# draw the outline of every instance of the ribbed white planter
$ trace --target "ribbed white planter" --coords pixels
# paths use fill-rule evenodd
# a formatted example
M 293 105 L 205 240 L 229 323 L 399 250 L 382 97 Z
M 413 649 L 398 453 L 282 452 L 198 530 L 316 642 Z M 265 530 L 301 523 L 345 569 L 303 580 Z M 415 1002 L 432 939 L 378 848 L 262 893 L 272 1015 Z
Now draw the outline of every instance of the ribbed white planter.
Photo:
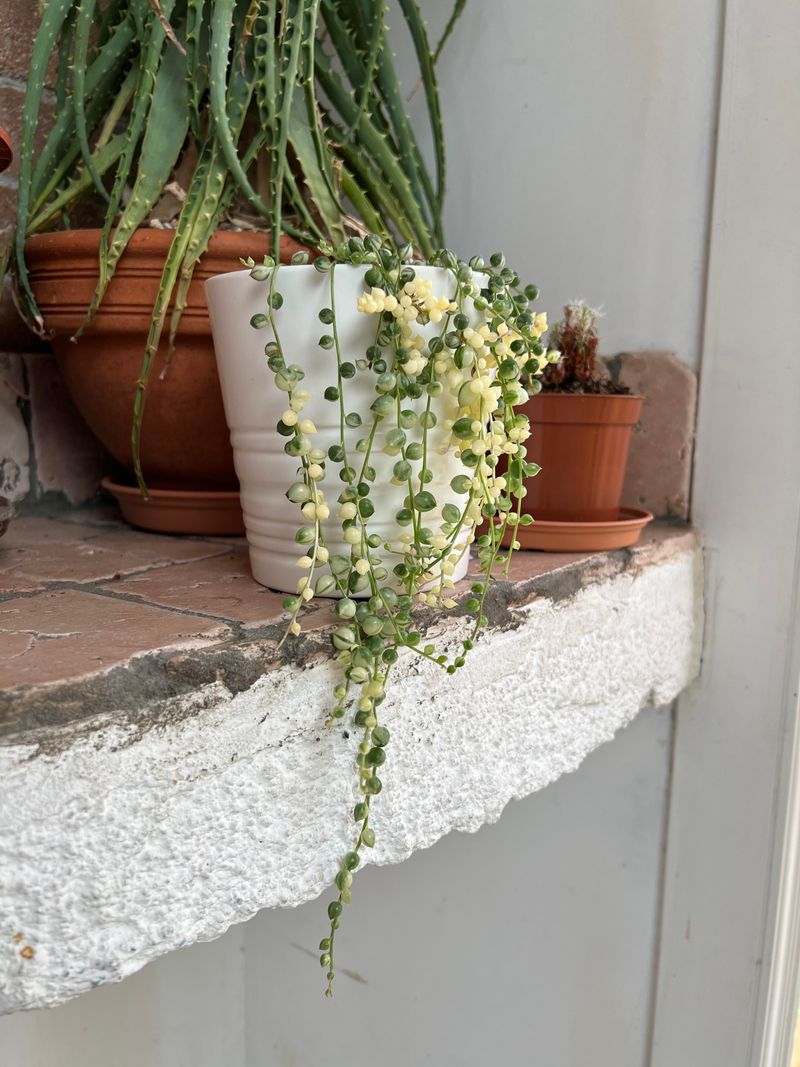
M 274 337 L 270 328 L 255 330 L 249 322 L 254 314 L 266 312 L 270 281 L 257 282 L 244 270 L 213 277 L 205 284 L 224 403 L 239 481 L 253 575 L 260 584 L 294 593 L 299 575 L 295 560 L 302 551 L 293 538 L 302 520 L 297 506 L 286 499 L 285 491 L 296 478 L 298 461 L 284 453 L 285 440 L 274 429 L 287 405 L 286 394 L 276 388 L 263 348 Z M 337 384 L 336 351 L 319 347 L 320 336 L 332 330 L 318 319 L 319 310 L 331 306 L 331 277 L 308 265 L 281 265 L 275 287 L 285 298 L 275 317 L 285 361 L 302 367 L 306 375 L 303 385 L 312 396 L 302 414 L 315 422 L 314 446 L 326 450 L 340 440 L 339 405 L 323 399 L 324 389 Z M 356 362 L 374 342 L 378 317 L 357 312 L 356 300 L 366 289 L 363 266 L 337 265 L 334 272 L 336 322 L 343 361 Z M 451 436 L 443 423 L 456 417 L 457 402 L 446 389 L 436 401 L 437 425 L 428 432 L 428 465 L 434 477 L 427 487 L 438 500 L 438 510 L 426 516 L 427 525 L 435 531 L 446 502 L 462 506 L 464 501 L 449 488 L 452 478 L 465 470 L 452 449 L 446 451 Z M 392 520 L 407 495 L 407 486 L 391 486 L 392 468 L 398 457 L 382 453 L 385 434 L 395 423 L 388 418 L 378 429 L 370 462 L 377 474 L 371 495 L 376 510 L 368 528 L 394 545 L 403 529 Z M 346 428 L 345 443 L 352 465 L 358 466 L 357 440 L 367 436 L 372 420 L 370 406 L 376 397 L 373 371 L 361 370 L 343 384 L 347 413 L 357 412 L 364 422 L 360 428 Z M 330 463 L 321 486 L 331 507 L 331 518 L 324 523 L 326 542 L 331 552 L 349 554 L 349 546 L 342 541 L 336 501 L 344 484 L 338 480 L 338 466 Z M 415 268 L 420 276 L 431 279 L 435 294 L 453 297 L 454 280 L 445 269 L 424 266 Z M 426 396 L 417 400 L 405 399 L 402 406 L 423 412 Z M 456 581 L 465 575 L 468 562 L 466 553 L 453 574 Z M 430 324 L 417 330 L 427 338 L 439 333 L 442 327 Z M 408 441 L 421 440 L 421 429 L 408 430 Z

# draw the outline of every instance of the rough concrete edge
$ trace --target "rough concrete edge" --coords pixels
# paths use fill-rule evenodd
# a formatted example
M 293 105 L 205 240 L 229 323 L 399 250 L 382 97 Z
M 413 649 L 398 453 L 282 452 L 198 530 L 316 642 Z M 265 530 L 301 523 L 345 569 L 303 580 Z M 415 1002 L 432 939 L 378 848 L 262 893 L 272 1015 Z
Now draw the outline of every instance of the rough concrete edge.
M 609 743 L 645 709 L 668 704 L 696 680 L 701 668 L 704 618 L 704 575 L 703 554 L 698 537 L 687 537 L 677 552 L 661 551 L 650 561 L 654 566 L 691 554 L 692 562 L 694 597 L 691 658 L 684 677 L 675 680 L 668 690 L 651 688 L 643 692 L 639 704 L 619 717 L 609 735 L 571 759 L 534 788 L 510 788 L 494 809 L 457 820 L 430 839 L 387 855 L 379 854 L 369 858 L 376 866 L 389 866 L 402 862 L 415 852 L 432 847 L 451 832 L 475 833 L 484 826 L 496 823 L 510 803 L 542 790 L 566 774 L 574 773 L 591 753 L 603 745 Z M 208 929 L 194 938 L 193 943 L 214 941 L 232 927 L 248 921 L 265 907 L 297 907 L 318 897 L 320 890 L 306 891 L 289 903 L 255 906 L 241 914 L 233 915 L 213 929 Z M 117 984 L 157 959 L 183 945 L 179 943 L 169 946 L 152 944 L 143 954 L 120 961 L 119 968 L 104 975 L 102 984 Z M 94 979 L 68 993 L 23 1002 L 18 999 L 0 1004 L 0 1016 L 17 1012 L 49 1007 L 68 1002 L 98 986 Z M 629 573 L 635 578 L 643 568 L 634 566 L 621 568 L 608 577 L 610 581 Z
M 131 744 L 146 732 L 200 713 L 204 702 L 175 699 L 198 694 L 211 683 L 222 683 L 231 696 L 248 689 L 265 673 L 286 665 L 301 669 L 330 656 L 329 627 L 309 630 L 278 648 L 285 624 L 278 620 L 256 629 L 231 626 L 234 638 L 187 652 L 171 647 L 138 655 L 126 663 L 89 677 L 0 692 L 0 746 L 36 746 L 37 753 L 54 755 L 110 723 L 131 727 Z M 521 625 L 520 609 L 535 599 L 547 599 L 556 604 L 572 598 L 583 589 L 625 573 L 638 574 L 642 569 L 698 547 L 698 533 L 685 525 L 676 525 L 674 534 L 659 542 L 645 542 L 632 548 L 582 557 L 543 574 L 514 582 L 503 579 L 492 584 L 484 609 L 490 625 L 482 640 L 491 639 L 491 631 L 504 631 Z M 446 628 L 457 628 L 467 609 L 461 607 L 446 617 Z M 439 621 L 433 611 L 419 620 L 422 631 Z M 469 595 L 462 591 L 460 601 Z

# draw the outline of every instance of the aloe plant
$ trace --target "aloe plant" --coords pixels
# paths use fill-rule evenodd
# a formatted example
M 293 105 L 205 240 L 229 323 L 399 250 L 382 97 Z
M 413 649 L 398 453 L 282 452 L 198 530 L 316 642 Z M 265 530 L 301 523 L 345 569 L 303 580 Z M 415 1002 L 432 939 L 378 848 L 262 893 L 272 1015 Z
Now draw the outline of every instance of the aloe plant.
M 24 108 L 16 234 L 9 261 L 25 316 L 39 332 L 45 328 L 29 282 L 23 245 L 29 235 L 69 224 L 73 207 L 91 193 L 102 197 L 104 209 L 97 287 L 82 329 L 92 323 L 130 238 L 158 204 L 186 147 L 193 144 L 197 159 L 176 221 L 143 354 L 132 425 L 134 468 L 141 490 L 147 492 L 139 454 L 146 391 L 171 308 L 169 339 L 174 340 L 196 264 L 232 206 L 241 202 L 271 235 L 264 251 L 277 248 L 284 231 L 312 246 L 368 230 L 409 243 L 427 257 L 443 243 L 441 211 L 445 187 L 445 157 L 435 63 L 466 0 L 456 0 L 442 40 L 432 48 L 417 0 L 399 0 L 418 64 L 433 139 L 435 167 L 431 176 L 406 112 L 403 93 L 385 35 L 386 0 L 47 0 L 35 40 Z M 58 57 L 56 80 L 57 118 L 35 158 L 47 73 L 54 52 Z

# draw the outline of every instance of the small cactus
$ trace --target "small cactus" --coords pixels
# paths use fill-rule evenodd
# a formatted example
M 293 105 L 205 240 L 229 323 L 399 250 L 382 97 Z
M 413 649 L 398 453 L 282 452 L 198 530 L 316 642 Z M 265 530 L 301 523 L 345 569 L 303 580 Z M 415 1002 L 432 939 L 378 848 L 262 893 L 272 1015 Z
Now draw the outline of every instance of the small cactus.
M 547 388 L 575 392 L 592 391 L 589 384 L 597 382 L 597 357 L 599 342 L 596 324 L 603 312 L 591 307 L 583 301 L 574 301 L 564 306 L 564 319 L 551 328 L 549 346 L 560 351 L 561 357 L 559 361 L 548 366 L 543 377 L 543 386 Z

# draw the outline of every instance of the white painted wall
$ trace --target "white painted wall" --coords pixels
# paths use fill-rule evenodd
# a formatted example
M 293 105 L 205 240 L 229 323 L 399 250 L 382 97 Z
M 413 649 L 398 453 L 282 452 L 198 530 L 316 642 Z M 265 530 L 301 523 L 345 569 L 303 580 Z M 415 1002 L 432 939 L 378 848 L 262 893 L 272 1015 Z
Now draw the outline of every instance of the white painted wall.
M 435 1067 L 476 1067 L 493 1062 L 568 1067 L 645 1067 L 671 732 L 670 712 L 649 710 L 587 759 L 580 769 L 540 793 L 509 805 L 500 822 L 473 835 L 454 834 L 395 868 L 367 868 L 357 880 L 354 903 L 341 930 L 338 989 L 333 1003 L 324 999 L 315 948 L 324 931 L 324 904 L 318 900 L 292 911 L 267 911 L 213 943 L 192 946 L 155 962 L 120 985 L 102 987 L 60 1008 L 0 1018 L 0 1063 L 32 1067 L 250 1067 L 371 1067 L 378 1057 L 385 1067 L 431 1064 Z M 346 977 L 345 968 L 359 973 L 367 984 Z
M 318 1067 L 320 1063 L 466 1065 L 501 1062 L 574 1067 L 645 1067 L 654 957 L 654 936 L 670 743 L 668 716 L 646 713 L 612 744 L 594 754 L 577 774 L 510 808 L 499 824 L 473 837 L 452 837 L 398 868 L 366 871 L 358 884 L 358 904 L 341 936 L 349 965 L 365 974 L 368 986 L 342 980 L 333 1006 L 318 999 L 319 967 L 292 943 L 313 947 L 320 935 L 320 905 L 263 915 L 214 944 L 195 947 L 153 964 L 121 986 L 100 989 L 61 1009 L 0 1020 L 0 1061 L 32 1067 L 108 1067 L 112 1047 L 114 1067 Z M 447 233 L 463 254 L 501 249 L 543 292 L 543 305 L 555 316 L 565 300 L 578 296 L 606 307 L 603 349 L 671 348 L 690 364 L 698 361 L 714 125 L 721 0 L 543 0 L 471 0 L 440 69 L 450 152 Z M 426 0 L 434 38 L 452 0 Z M 380 1051 L 363 1034 L 382 1033 Z
M 713 155 L 721 0 L 491 0 L 470 0 L 439 63 L 449 165 L 446 236 L 464 256 L 502 249 L 511 263 L 542 289 L 542 305 L 555 319 L 565 301 L 578 297 L 604 306 L 603 351 L 658 347 L 672 350 L 694 367 L 699 358 L 705 258 Z M 436 40 L 453 0 L 426 0 L 432 37 Z

